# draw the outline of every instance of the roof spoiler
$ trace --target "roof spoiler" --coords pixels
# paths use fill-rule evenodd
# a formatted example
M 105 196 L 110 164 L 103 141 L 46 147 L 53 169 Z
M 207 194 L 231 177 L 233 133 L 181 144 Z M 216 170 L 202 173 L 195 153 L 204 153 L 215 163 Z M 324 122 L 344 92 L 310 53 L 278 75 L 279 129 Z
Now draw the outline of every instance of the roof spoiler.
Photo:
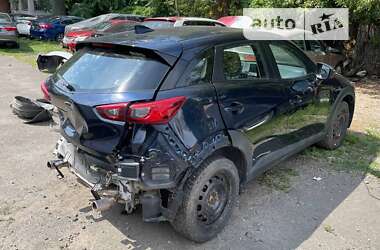
M 171 55 L 162 51 L 155 50 L 153 49 L 136 46 L 132 44 L 130 45 L 125 45 L 96 41 L 97 42 L 88 41 L 85 41 L 77 43 L 76 49 L 79 50 L 85 48 L 95 48 L 112 49 L 117 51 L 121 53 L 126 52 L 131 52 L 131 51 L 144 54 L 145 55 L 149 56 L 152 58 L 156 58 L 163 62 L 164 63 L 170 65 L 168 66 L 173 66 L 176 62 L 178 58 L 178 56 Z

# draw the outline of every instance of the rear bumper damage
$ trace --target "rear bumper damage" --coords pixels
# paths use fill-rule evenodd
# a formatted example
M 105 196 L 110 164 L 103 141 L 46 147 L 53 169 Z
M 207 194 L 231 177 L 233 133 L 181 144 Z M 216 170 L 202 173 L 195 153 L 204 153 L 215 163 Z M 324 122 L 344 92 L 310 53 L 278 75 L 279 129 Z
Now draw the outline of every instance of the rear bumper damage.
M 144 158 L 136 159 L 124 159 L 123 161 L 111 164 L 91 156 L 82 151 L 62 137 L 58 141 L 54 152 L 56 159 L 48 162 L 48 167 L 57 170 L 59 179 L 65 177 L 60 169 L 65 166 L 82 181 L 85 185 L 89 187 L 94 198 L 92 205 L 93 210 L 98 211 L 104 211 L 110 208 L 116 203 L 124 204 L 124 209 L 126 213 L 132 213 L 137 206 L 141 205 L 143 210 L 143 220 L 147 222 L 153 222 L 173 219 L 172 211 L 162 206 L 161 191 L 157 189 L 146 188 L 140 179 L 140 170 L 144 162 Z

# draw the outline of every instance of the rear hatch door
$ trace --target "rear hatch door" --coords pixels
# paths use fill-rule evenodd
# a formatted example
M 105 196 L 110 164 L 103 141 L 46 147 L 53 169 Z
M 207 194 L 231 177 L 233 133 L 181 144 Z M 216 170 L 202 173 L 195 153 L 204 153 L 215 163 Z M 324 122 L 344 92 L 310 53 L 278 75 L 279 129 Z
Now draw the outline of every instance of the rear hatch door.
M 170 69 L 170 66 L 154 56 L 134 51 L 124 51 L 123 54 L 107 49 L 83 49 L 78 52 L 57 71 L 46 83 L 53 104 L 59 109 L 61 124 L 61 133 L 68 140 L 84 150 L 94 154 L 106 155 L 111 153 L 123 137 L 126 125 L 124 121 L 107 119 L 98 112 L 97 107 L 106 105 L 121 104 L 153 99 L 156 91 L 162 81 Z

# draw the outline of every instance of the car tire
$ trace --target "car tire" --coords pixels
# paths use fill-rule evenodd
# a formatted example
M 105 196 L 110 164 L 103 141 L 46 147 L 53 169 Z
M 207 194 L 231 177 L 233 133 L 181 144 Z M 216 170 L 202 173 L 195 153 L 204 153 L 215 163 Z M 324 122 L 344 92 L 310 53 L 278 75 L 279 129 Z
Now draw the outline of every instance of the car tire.
M 55 40 L 58 42 L 62 42 L 64 35 L 63 33 L 59 33 L 58 35 L 57 33 Z
M 348 103 L 344 101 L 340 102 L 342 103 L 339 103 L 337 108 L 329 125 L 328 126 L 325 138 L 320 142 L 317 145 L 326 149 L 333 150 L 341 146 L 345 136 L 346 136 L 350 118 L 349 107 Z
M 233 162 L 225 158 L 219 157 L 215 157 L 205 161 L 189 178 L 186 182 L 184 188 L 184 198 L 182 203 L 172 224 L 175 230 L 187 238 L 196 242 L 204 242 L 209 240 L 216 236 L 225 226 L 230 218 L 238 196 L 239 188 L 239 175 L 236 167 Z

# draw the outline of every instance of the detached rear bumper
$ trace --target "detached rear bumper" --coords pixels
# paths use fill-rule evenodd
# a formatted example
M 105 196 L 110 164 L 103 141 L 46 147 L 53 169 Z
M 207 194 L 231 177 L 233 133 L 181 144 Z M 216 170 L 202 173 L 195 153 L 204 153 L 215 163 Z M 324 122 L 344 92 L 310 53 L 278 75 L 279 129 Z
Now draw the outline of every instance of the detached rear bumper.
M 138 204 L 141 204 L 143 208 L 143 220 L 150 222 L 168 220 L 173 219 L 169 216 L 165 216 L 162 214 L 169 214 L 166 209 L 161 206 L 162 203 L 160 195 L 160 190 L 145 190 L 139 178 L 140 167 L 142 163 L 132 159 L 124 160 L 120 163 L 111 164 L 101 160 L 82 152 L 74 145 L 68 142 L 62 136 L 57 143 L 55 153 L 57 160 L 49 162 L 48 166 L 52 168 L 55 167 L 62 178 L 63 176 L 58 167 L 66 166 L 85 184 L 90 188 L 95 199 L 92 205 L 94 210 L 101 211 L 108 209 L 115 203 L 120 203 L 125 205 L 125 211 L 131 214 Z

